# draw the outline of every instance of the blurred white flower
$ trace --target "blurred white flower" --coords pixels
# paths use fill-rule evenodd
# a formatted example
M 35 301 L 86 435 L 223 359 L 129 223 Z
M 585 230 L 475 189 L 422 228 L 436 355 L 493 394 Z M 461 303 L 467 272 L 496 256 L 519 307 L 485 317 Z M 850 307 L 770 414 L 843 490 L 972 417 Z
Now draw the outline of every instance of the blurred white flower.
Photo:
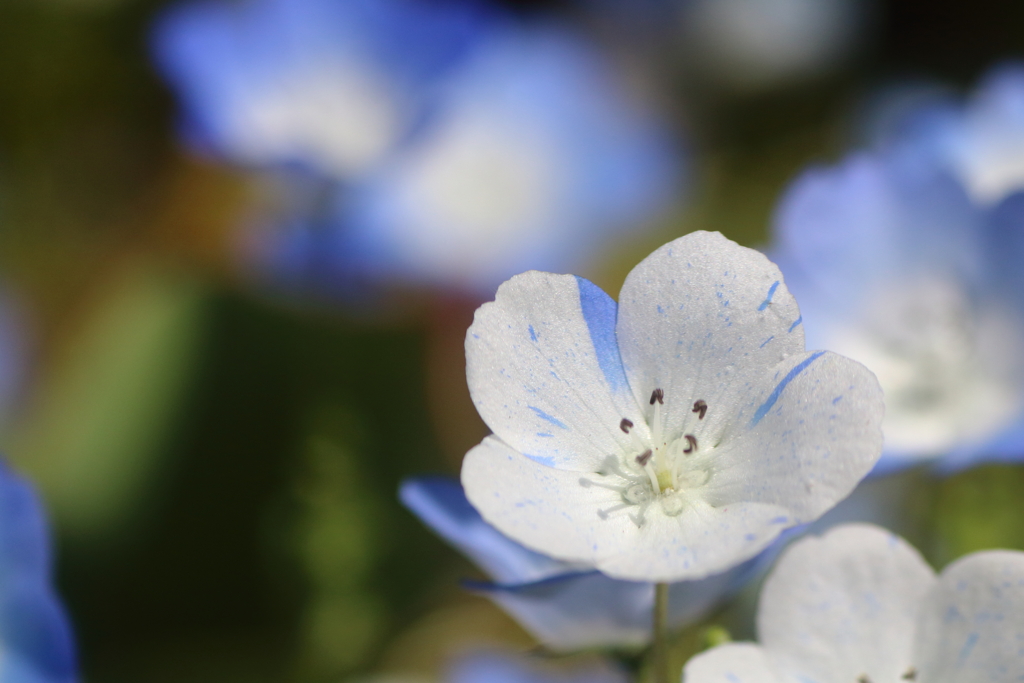
M 684 48 L 704 71 L 732 86 L 753 89 L 825 73 L 839 65 L 854 53 L 867 26 L 870 3 L 864 0 L 692 0 L 683 7 Z

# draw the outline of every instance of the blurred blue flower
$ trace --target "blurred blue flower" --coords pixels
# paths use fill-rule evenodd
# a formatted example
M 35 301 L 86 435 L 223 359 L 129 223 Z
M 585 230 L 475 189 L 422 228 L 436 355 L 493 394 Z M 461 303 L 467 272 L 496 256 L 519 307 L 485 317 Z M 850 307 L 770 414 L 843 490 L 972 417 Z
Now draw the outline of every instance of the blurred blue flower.
M 556 671 L 543 669 L 526 658 L 491 652 L 479 652 L 461 658 L 451 668 L 446 679 L 450 683 L 627 683 L 628 677 L 622 670 L 598 663 L 578 667 L 574 670 Z
M 496 285 L 513 274 L 529 269 L 576 270 L 606 247 L 610 238 L 650 223 L 673 207 L 682 184 L 679 150 L 652 112 L 630 98 L 599 54 L 575 36 L 552 25 L 530 28 L 512 22 L 491 33 L 439 87 L 432 116 L 401 151 L 347 192 L 337 193 L 330 219 L 285 229 L 265 250 L 268 268 L 284 281 L 307 277 L 309 272 L 368 272 L 394 280 L 452 286 L 490 295 Z
M 876 373 L 886 395 L 885 450 L 876 472 L 939 458 L 940 469 L 960 469 L 980 460 L 1019 460 L 1024 458 L 1024 276 L 1020 267 L 1024 254 L 1024 196 L 1016 195 L 989 210 L 972 201 L 961 184 L 918 148 L 894 146 L 884 153 L 855 155 L 836 167 L 811 169 L 795 182 L 777 208 L 774 257 L 785 275 L 787 285 L 800 302 L 808 348 L 828 348 L 860 361 Z
M 155 61 L 183 103 L 185 136 L 196 146 L 245 164 L 263 165 L 297 164 L 341 180 L 365 171 L 392 152 L 426 113 L 432 93 L 429 86 L 461 59 L 490 19 L 479 3 L 411 0 L 251 0 L 236 3 L 219 0 L 202 0 L 173 6 L 158 19 L 152 38 Z
M 909 108 L 875 133 L 876 143 L 883 147 L 891 146 L 916 154 L 946 169 L 963 183 L 974 201 L 987 206 L 994 205 L 1009 195 L 1024 188 L 1024 63 L 1007 63 L 990 70 L 966 103 L 933 91 L 925 101 Z M 897 97 L 908 91 L 896 91 Z
M 0 654 L 0 683 L 71 683 L 77 680 L 76 658 L 70 624 L 53 587 L 52 574 L 52 560 L 47 527 L 38 498 L 29 484 L 11 471 L 7 465 L 0 460 Z
M 467 500 L 460 484 L 448 477 L 423 477 L 406 480 L 400 488 L 400 500 L 435 532 L 458 549 L 486 573 L 494 582 L 467 581 L 466 586 L 487 596 L 512 616 L 539 641 L 549 648 L 562 651 L 599 647 L 639 647 L 650 641 L 654 593 L 654 584 L 612 579 L 588 567 L 560 561 L 531 551 L 506 537 L 486 522 Z M 673 583 L 669 591 L 669 623 L 674 629 L 698 620 L 770 563 L 779 548 L 774 548 L 761 556 L 724 573 L 703 580 Z

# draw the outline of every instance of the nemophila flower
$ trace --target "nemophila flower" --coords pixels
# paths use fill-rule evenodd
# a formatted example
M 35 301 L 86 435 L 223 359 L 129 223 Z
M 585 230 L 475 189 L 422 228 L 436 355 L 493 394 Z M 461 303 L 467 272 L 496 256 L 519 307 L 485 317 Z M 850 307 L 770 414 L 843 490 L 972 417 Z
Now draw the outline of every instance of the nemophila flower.
M 532 27 L 516 24 L 491 32 L 457 70 L 453 68 L 439 90 L 431 118 L 396 156 L 349 192 L 337 195 L 333 220 L 282 232 L 270 254 L 289 254 L 279 267 L 283 274 L 328 260 L 336 271 L 368 270 L 388 278 L 453 286 L 489 294 L 510 275 L 530 268 L 569 269 L 582 266 L 617 234 L 637 229 L 672 208 L 680 192 L 681 166 L 678 148 L 652 112 L 634 101 L 595 49 L 569 32 L 553 25 Z
M 1024 189 L 1024 64 L 1008 63 L 993 69 L 981 82 L 968 101 L 963 103 L 950 101 L 933 102 L 914 108 L 880 135 L 882 144 L 909 148 L 950 171 L 966 186 L 972 198 L 983 205 L 993 205 L 1012 193 Z
M 488 20 L 479 3 L 408 0 L 204 0 L 173 7 L 159 18 L 152 38 L 156 62 L 183 102 L 185 135 L 193 142 L 239 163 L 258 165 L 298 164 L 340 180 L 368 170 L 393 151 L 428 109 L 432 84 L 469 50 Z
M 424 477 L 405 481 L 400 490 L 401 501 L 433 530 L 461 551 L 490 576 L 493 582 L 465 582 L 468 588 L 486 595 L 512 616 L 541 643 L 553 650 L 573 650 L 603 647 L 639 647 L 651 641 L 654 599 L 654 584 L 613 579 L 585 565 L 562 561 L 534 552 L 511 540 L 485 521 L 470 504 L 458 482 L 442 477 Z M 738 589 L 771 560 L 767 553 L 726 572 L 702 580 L 673 583 L 669 588 L 668 626 L 677 628 L 696 621 L 734 591 Z
M 757 623 L 760 644 L 739 643 L 720 646 L 693 658 L 685 668 L 683 683 L 781 683 L 791 681 L 813 681 L 817 683 L 876 683 L 910 681 L 925 683 L 1007 683 L 1024 679 L 1024 553 L 998 550 L 975 553 L 950 564 L 938 577 L 908 543 L 877 526 L 849 525 L 835 528 L 822 537 L 802 539 L 787 551 L 762 588 Z
M 0 462 L 0 680 L 4 683 L 72 683 L 77 680 L 76 661 L 70 625 L 54 589 L 52 581 L 52 561 L 47 529 L 39 501 L 29 484 L 13 473 L 6 465 Z
M 833 349 L 862 362 L 877 374 L 886 396 L 884 469 L 943 456 L 942 467 L 962 467 L 981 458 L 1019 458 L 1024 449 L 1024 285 L 1019 266 L 1024 249 L 1020 228 L 1024 221 L 1024 207 L 1017 198 L 992 211 L 982 212 L 954 179 L 932 165 L 902 154 L 856 155 L 837 167 L 811 170 L 796 182 L 781 203 L 776 217 L 776 257 L 803 310 L 809 343 Z
M 876 462 L 881 448 L 882 393 L 873 375 L 861 365 L 827 351 L 805 352 L 800 313 L 777 268 L 760 254 L 712 233 L 696 232 L 673 241 L 648 256 L 627 276 L 617 304 L 595 285 L 574 276 L 529 271 L 501 285 L 494 301 L 479 308 L 466 340 L 468 384 L 476 407 L 494 433 L 466 455 L 461 476 L 467 497 L 489 523 L 526 547 L 564 560 L 589 564 L 615 578 L 645 581 L 674 581 L 706 577 L 734 566 L 760 552 L 787 527 L 815 519 L 846 495 Z

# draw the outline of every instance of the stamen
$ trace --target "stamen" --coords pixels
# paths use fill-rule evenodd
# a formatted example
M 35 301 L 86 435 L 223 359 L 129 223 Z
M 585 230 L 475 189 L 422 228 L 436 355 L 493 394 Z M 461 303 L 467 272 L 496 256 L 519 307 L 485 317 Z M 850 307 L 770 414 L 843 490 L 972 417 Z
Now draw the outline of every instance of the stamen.
M 626 418 L 622 418 L 619 426 L 622 431 L 627 434 L 630 434 L 630 429 L 634 426 L 633 422 Z
M 871 679 L 865 674 L 862 674 L 862 675 L 858 677 L 857 682 L 858 683 L 872 683 Z
M 599 509 L 598 512 L 599 517 L 603 520 L 608 519 L 610 513 L 613 513 L 633 505 L 630 503 L 622 503 L 606 509 Z
M 630 518 L 638 527 L 642 527 L 645 522 L 645 514 L 652 501 L 648 500 L 641 504 L 638 512 L 636 516 L 629 514 Z
M 659 467 L 663 467 L 664 463 L 662 462 L 663 456 L 660 449 L 662 445 L 662 432 L 661 407 L 664 403 L 664 391 L 660 388 L 656 388 L 652 393 L 650 403 L 654 407 L 652 416 L 649 423 L 651 430 L 651 434 L 654 448 L 657 452 L 656 460 Z
M 916 680 L 917 672 L 916 668 L 912 666 L 903 674 L 901 678 L 905 680 L 911 681 Z
M 697 447 L 697 440 L 692 434 L 688 434 L 684 436 L 688 443 L 688 447 L 681 451 L 685 454 L 689 454 L 693 452 Z
M 652 451 L 649 449 L 640 455 L 636 457 L 636 461 L 641 467 L 645 467 L 647 463 L 650 459 L 652 455 Z
M 703 421 L 708 407 L 706 402 L 703 400 L 697 400 L 693 406 L 692 413 L 699 413 L 698 419 Z
M 587 488 L 595 486 L 620 493 L 623 493 L 626 489 L 626 487 L 613 485 L 584 478 L 580 478 L 579 483 L 582 487 Z
M 655 470 L 649 459 L 642 469 L 646 472 L 651 483 L 651 486 L 655 494 L 660 494 L 661 490 Z

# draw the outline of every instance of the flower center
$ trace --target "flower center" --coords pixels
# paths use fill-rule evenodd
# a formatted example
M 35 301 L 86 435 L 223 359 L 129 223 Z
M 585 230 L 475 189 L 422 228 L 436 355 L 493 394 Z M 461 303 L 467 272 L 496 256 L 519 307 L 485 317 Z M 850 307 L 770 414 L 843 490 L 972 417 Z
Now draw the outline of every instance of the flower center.
M 682 424 L 675 429 L 665 424 L 664 414 L 665 394 L 661 388 L 655 388 L 650 397 L 651 412 L 646 434 L 627 418 L 620 420 L 619 429 L 631 437 L 631 443 L 620 453 L 607 458 L 597 480 L 582 478 L 579 483 L 585 487 L 598 486 L 617 492 L 622 501 L 598 513 L 603 518 L 607 518 L 610 514 L 636 507 L 628 513 L 638 526 L 642 526 L 649 507 L 656 502 L 665 514 L 672 516 L 680 514 L 687 506 L 695 490 L 706 484 L 710 477 L 710 457 L 715 445 L 710 438 L 703 438 L 704 419 L 708 411 L 708 405 L 702 398 L 694 401 Z

